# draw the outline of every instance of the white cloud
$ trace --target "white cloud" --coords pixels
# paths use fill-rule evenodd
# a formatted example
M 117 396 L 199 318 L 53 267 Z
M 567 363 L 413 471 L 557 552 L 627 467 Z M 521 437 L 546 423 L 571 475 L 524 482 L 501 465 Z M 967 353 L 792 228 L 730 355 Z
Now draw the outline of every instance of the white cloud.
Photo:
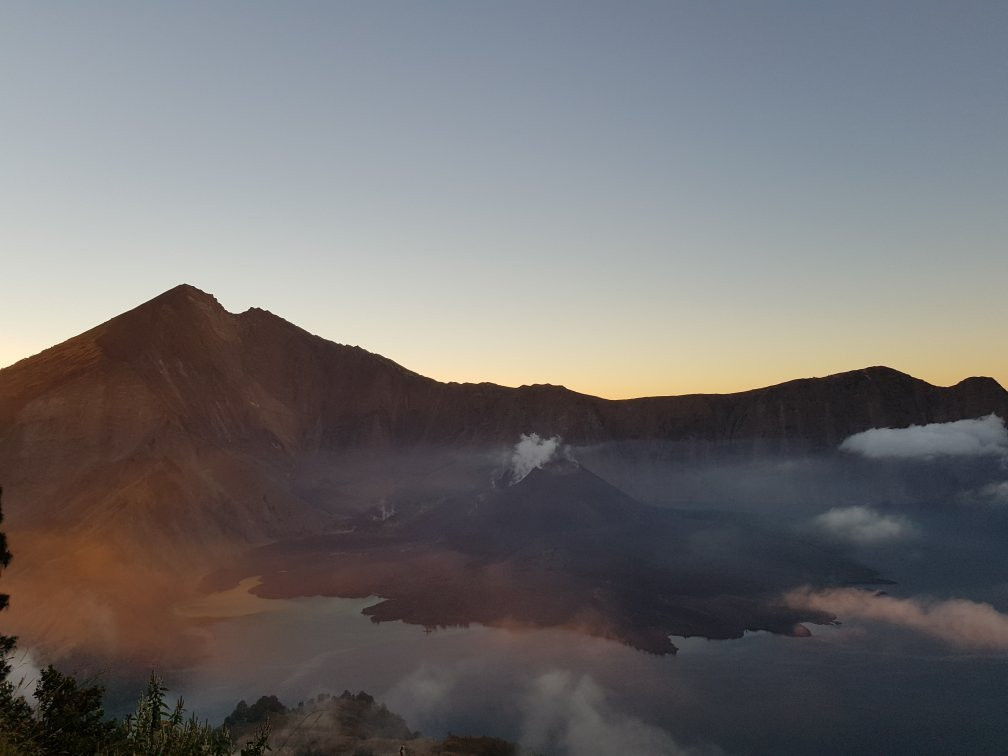
M 793 591 L 786 595 L 785 601 L 792 606 L 813 609 L 836 614 L 841 620 L 856 619 L 884 622 L 916 631 L 965 649 L 996 651 L 1008 651 L 1008 616 L 999 612 L 990 605 L 962 599 L 934 600 L 904 599 L 878 594 L 870 590 L 850 588 L 815 591 L 806 588 Z
M 978 493 L 986 503 L 1002 506 L 1008 506 L 1008 480 L 989 484 L 980 489 Z
M 1008 432 L 1002 419 L 993 413 L 986 417 L 895 429 L 891 428 L 880 428 L 872 429 L 850 436 L 840 444 L 840 449 L 872 458 L 911 458 L 943 455 L 954 456 L 1008 456 Z
M 396 711 L 410 722 L 428 719 L 450 707 L 451 700 L 456 684 L 456 674 L 449 669 L 422 664 L 414 672 L 398 682 L 385 696 L 386 702 L 392 710 Z
M 527 713 L 520 745 L 533 751 L 567 754 L 571 756 L 607 756 L 611 754 L 695 756 L 721 754 L 720 749 L 710 746 L 695 748 L 681 746 L 666 732 L 635 717 L 619 714 L 610 707 L 601 688 L 587 674 L 576 678 L 568 671 L 553 671 L 542 675 L 533 681 L 527 704 Z
M 814 525 L 821 530 L 841 539 L 864 544 L 871 544 L 917 536 L 917 529 L 907 518 L 900 516 L 884 515 L 867 506 L 851 506 L 840 508 L 833 508 L 813 519 Z

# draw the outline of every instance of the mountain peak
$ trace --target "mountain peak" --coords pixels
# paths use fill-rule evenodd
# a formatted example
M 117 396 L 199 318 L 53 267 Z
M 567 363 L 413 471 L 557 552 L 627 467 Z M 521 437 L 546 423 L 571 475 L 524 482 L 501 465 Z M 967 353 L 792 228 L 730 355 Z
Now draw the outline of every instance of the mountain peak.
M 159 296 L 167 296 L 183 294 L 190 295 L 194 295 L 212 299 L 215 299 L 212 295 L 190 284 L 183 282 L 167 290 Z
M 955 384 L 955 387 L 968 387 L 972 389 L 1000 392 L 1004 392 L 1004 387 L 994 378 L 986 376 L 972 376 L 964 379 Z
M 142 352 L 162 349 L 186 351 L 190 347 L 201 344 L 205 348 L 218 341 L 234 341 L 234 316 L 225 310 L 215 297 L 189 284 L 180 284 L 99 326 L 98 340 L 108 354 L 131 358 Z
M 183 283 L 172 288 L 138 306 L 134 311 L 154 305 L 168 305 L 174 307 L 189 307 L 193 306 L 223 311 L 224 309 L 213 295 L 189 284 Z

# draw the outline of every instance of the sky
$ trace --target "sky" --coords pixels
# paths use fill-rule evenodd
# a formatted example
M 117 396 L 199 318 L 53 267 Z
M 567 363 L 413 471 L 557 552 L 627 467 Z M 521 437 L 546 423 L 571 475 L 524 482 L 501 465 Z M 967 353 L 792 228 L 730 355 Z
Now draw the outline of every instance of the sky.
M 1004 326 L 1008 318 L 1008 2 L 995 1 L 594 2 L 393 2 L 61 2 L 1 0 L 0 22 L 0 366 L 37 353 L 184 282 L 212 293 L 232 313 L 260 306 L 334 342 L 356 344 L 439 380 L 551 383 L 606 397 L 734 391 L 883 363 L 941 386 L 985 374 L 1008 386 Z

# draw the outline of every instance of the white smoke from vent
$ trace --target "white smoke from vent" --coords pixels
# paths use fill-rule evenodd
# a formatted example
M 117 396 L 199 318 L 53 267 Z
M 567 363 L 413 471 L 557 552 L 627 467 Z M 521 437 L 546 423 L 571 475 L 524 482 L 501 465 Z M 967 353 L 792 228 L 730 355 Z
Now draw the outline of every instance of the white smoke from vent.
M 512 485 L 521 481 L 533 470 L 542 467 L 549 462 L 558 457 L 561 447 L 561 438 L 557 436 L 542 438 L 537 433 L 521 434 L 519 441 L 512 450 L 510 465 L 510 484 Z
M 1008 432 L 1002 419 L 994 414 L 985 417 L 919 426 L 915 425 L 905 428 L 875 428 L 850 436 L 840 444 L 840 449 L 870 458 L 924 458 L 938 456 L 976 457 L 981 456 L 1008 456 Z

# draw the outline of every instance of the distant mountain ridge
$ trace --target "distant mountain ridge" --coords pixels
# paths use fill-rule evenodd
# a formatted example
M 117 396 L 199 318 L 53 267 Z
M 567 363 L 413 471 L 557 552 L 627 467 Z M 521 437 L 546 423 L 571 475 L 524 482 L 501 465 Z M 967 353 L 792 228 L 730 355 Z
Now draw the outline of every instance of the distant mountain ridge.
M 365 350 L 329 342 L 259 308 L 231 315 L 212 295 L 183 284 L 84 333 L 0 371 L 0 477 L 9 494 L 12 528 L 43 520 L 46 531 L 79 532 L 82 524 L 130 547 L 174 534 L 198 555 L 235 540 L 258 543 L 335 526 L 347 506 L 386 495 L 377 475 L 357 486 L 330 472 L 356 454 L 370 460 L 415 449 L 504 450 L 526 432 L 560 436 L 572 445 L 635 441 L 673 442 L 695 459 L 726 447 L 744 454 L 797 453 L 834 448 L 847 436 L 874 427 L 896 427 L 1008 413 L 1008 393 L 991 378 L 969 378 L 952 387 L 938 387 L 888 368 L 875 367 L 737 393 L 607 400 L 544 384 L 511 388 L 490 384 L 440 383 Z M 193 524 L 183 538 L 183 521 Z
M 897 427 L 1008 412 L 1008 393 L 992 378 L 969 378 L 950 388 L 938 387 L 886 367 L 872 367 L 820 378 L 808 378 L 738 393 L 606 400 L 548 384 L 508 388 L 488 383 L 472 384 L 442 383 L 419 375 L 377 354 L 323 340 L 262 309 L 231 315 L 210 295 L 184 284 L 89 331 L 0 371 L 0 444 L 8 445 L 11 427 L 54 422 L 73 403 L 90 405 L 75 427 L 81 434 L 103 438 L 119 452 L 165 425 L 206 440 L 229 445 L 277 444 L 286 452 L 365 446 L 393 447 L 418 443 L 439 444 L 508 443 L 529 430 L 562 437 L 572 444 L 621 439 L 702 440 L 716 442 L 756 442 L 770 450 L 831 447 L 850 434 L 872 427 Z

